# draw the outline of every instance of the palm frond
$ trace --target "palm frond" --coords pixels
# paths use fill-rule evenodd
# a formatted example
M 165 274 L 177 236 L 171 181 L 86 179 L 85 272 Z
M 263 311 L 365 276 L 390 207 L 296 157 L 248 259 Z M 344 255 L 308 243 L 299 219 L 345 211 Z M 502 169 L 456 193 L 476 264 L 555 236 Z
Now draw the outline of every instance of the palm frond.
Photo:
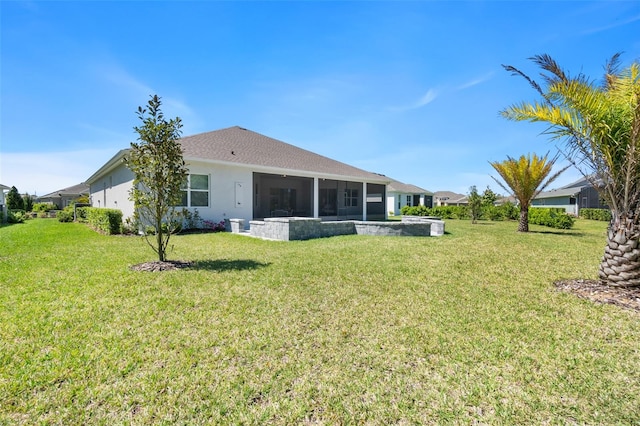
M 606 90 L 610 89 L 614 82 L 615 82 L 616 78 L 619 73 L 620 59 L 622 52 L 617 52 L 609 59 L 605 65 L 604 85 L 604 89 Z
M 537 82 L 520 70 L 512 66 L 502 64 L 502 66 L 506 71 L 510 72 L 514 75 L 520 76 L 526 80 L 538 93 L 544 97 L 545 93 Z
M 541 68 L 551 74 L 550 76 L 541 72 L 541 75 L 545 81 L 549 84 L 553 84 L 559 81 L 567 81 L 568 79 L 564 71 L 558 64 L 550 55 L 546 54 L 539 54 L 529 58 L 531 60 Z

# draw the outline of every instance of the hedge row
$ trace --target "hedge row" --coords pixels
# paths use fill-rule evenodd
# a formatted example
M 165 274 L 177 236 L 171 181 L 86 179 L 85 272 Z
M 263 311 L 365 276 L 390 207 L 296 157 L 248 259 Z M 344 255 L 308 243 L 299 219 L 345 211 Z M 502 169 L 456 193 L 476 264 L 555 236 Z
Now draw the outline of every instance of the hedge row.
M 546 226 L 559 229 L 569 229 L 573 227 L 575 219 L 566 213 L 565 209 L 561 208 L 537 208 L 529 208 L 529 223 Z M 470 219 L 470 210 L 468 206 L 441 206 L 430 208 L 423 206 L 405 206 L 400 210 L 403 215 L 440 217 L 442 219 Z M 514 204 L 508 203 L 498 206 L 489 206 L 483 207 L 481 214 L 480 219 L 496 221 L 499 220 L 519 220 L 519 209 Z
M 431 208 L 423 206 L 404 206 L 401 210 L 401 215 L 424 216 L 432 216 L 439 217 L 443 219 L 471 219 L 471 214 L 469 206 L 438 206 Z M 504 220 L 516 220 L 519 216 L 519 210 L 513 203 L 506 203 L 499 206 L 486 206 L 482 207 L 479 218 L 485 220 L 499 221 Z
M 610 222 L 612 218 L 611 211 L 607 209 L 587 208 L 583 208 L 579 210 L 579 215 L 581 218 L 595 220 Z
M 536 207 L 529 209 L 529 223 L 560 229 L 571 229 L 575 222 L 575 218 L 567 214 L 564 208 L 542 208 Z
M 118 234 L 122 233 L 122 213 L 120 210 L 103 208 L 87 207 L 83 209 L 86 213 L 86 219 L 89 225 L 100 231 L 109 235 L 112 234 Z

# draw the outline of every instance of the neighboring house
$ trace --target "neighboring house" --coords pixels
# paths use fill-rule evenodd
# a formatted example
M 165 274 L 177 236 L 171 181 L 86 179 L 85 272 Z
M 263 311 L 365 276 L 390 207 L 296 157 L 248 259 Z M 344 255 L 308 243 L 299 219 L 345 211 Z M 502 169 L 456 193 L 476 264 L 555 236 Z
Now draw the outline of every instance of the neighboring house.
M 52 203 L 57 206 L 58 209 L 63 209 L 75 200 L 81 196 L 89 196 L 89 185 L 82 183 L 77 185 L 52 192 L 52 193 L 37 197 L 36 202 L 41 203 Z
M 402 183 L 398 181 L 392 180 L 387 186 L 387 211 L 397 216 L 401 214 L 402 207 L 407 206 L 417 206 L 422 205 L 431 208 L 433 205 L 433 193 L 414 185 Z
M 466 195 L 456 193 L 449 191 L 437 191 L 433 194 L 434 206 L 453 206 L 466 205 L 468 204 L 468 200 Z
M 7 214 L 7 210 L 5 198 L 5 191 L 9 191 L 11 188 L 4 185 L 0 184 L 0 222 L 5 222 L 6 220 Z
M 244 219 L 246 224 L 251 220 L 282 216 L 312 217 L 327 220 L 386 220 L 386 186 L 390 179 L 328 158 L 243 128 L 237 126 L 181 138 L 180 142 L 189 173 L 181 205 L 193 212 L 196 208 L 203 219 L 218 221 L 231 218 Z M 124 165 L 123 160 L 129 149 L 120 151 L 85 181 L 90 187 L 91 206 L 121 209 L 124 218 L 132 217 L 135 209 L 128 196 L 135 175 Z
M 547 191 L 540 193 L 537 197 L 532 200 L 532 207 L 551 207 L 564 208 L 566 212 L 578 216 L 580 208 L 608 208 L 601 200 L 597 191 L 584 177 L 582 179 L 555 190 Z
M 499 196 L 497 200 L 493 203 L 497 206 L 503 205 L 507 203 L 512 203 L 510 204 L 518 205 L 518 201 L 513 195 L 510 195 L 506 196 Z

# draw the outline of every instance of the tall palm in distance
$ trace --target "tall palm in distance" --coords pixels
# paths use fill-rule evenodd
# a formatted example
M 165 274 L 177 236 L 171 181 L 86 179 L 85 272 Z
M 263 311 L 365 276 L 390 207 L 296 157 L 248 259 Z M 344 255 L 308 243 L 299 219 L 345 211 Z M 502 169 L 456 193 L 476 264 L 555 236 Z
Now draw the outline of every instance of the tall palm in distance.
M 572 77 L 560 67 L 556 61 L 548 55 L 537 55 L 530 59 L 542 70 L 541 75 L 545 84 L 544 88 L 523 72 L 512 66 L 503 66 L 506 70 L 525 79 L 542 98 L 538 101 L 530 103 L 524 102 L 510 106 L 501 112 L 503 117 L 516 121 L 545 122 L 551 126 L 545 131 L 552 139 L 561 141 L 560 150 L 590 182 L 611 209 L 612 219 L 608 228 L 607 241 L 599 272 L 600 279 L 612 286 L 640 286 L 640 66 L 637 60 L 621 71 L 619 66 L 620 54 L 616 54 L 606 63 L 604 77 L 600 83 L 593 82 L 582 74 Z
M 520 209 L 518 232 L 529 232 L 528 219 L 528 211 L 532 200 L 560 175 L 566 168 L 566 167 L 552 175 L 550 174 L 558 156 L 548 160 L 548 153 L 543 157 L 538 157 L 535 153 L 527 156 L 523 155 L 518 159 L 510 157 L 501 162 L 490 162 L 491 166 L 498 172 L 505 184 L 493 177 L 494 180 L 505 190 L 512 193 L 519 203 Z

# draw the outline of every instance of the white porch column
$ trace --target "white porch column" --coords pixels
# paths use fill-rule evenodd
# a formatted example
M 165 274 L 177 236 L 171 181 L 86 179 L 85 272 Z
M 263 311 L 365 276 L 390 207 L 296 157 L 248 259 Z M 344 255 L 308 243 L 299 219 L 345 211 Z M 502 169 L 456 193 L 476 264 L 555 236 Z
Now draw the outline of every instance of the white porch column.
M 320 203 L 319 196 L 319 180 L 316 176 L 313 179 L 313 217 L 315 218 L 319 218 L 319 201 Z
M 365 182 L 363 182 L 363 219 L 361 220 L 366 221 L 367 219 L 367 183 Z

